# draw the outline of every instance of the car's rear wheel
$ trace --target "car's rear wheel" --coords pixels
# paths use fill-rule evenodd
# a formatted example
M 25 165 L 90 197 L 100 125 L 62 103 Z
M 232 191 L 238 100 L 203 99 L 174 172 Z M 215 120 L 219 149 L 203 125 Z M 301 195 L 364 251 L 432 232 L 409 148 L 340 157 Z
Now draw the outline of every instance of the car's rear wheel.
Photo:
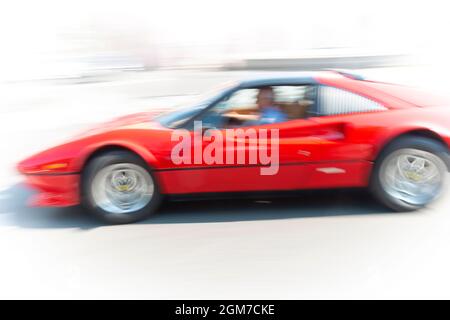
M 370 187 L 375 196 L 383 203 L 389 207 L 397 211 L 410 211 L 422 208 L 436 200 L 443 192 L 446 189 L 448 168 L 447 170 L 448 152 L 446 146 L 434 140 L 421 137 L 409 136 L 395 141 L 386 148 L 381 154 L 375 164 Z
M 82 182 L 82 192 L 83 202 L 96 216 L 109 223 L 116 224 L 136 222 L 145 218 L 155 212 L 161 200 L 161 196 L 155 179 L 145 162 L 138 156 L 130 152 L 121 151 L 112 151 L 101 155 L 89 161 L 83 173 Z

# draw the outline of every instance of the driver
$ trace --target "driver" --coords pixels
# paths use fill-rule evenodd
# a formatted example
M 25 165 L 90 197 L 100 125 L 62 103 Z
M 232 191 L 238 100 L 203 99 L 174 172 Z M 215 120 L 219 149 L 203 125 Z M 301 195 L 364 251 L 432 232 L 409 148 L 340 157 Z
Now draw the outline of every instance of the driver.
M 240 114 L 235 111 L 230 112 L 226 113 L 230 120 L 229 121 L 228 126 L 235 127 L 256 125 L 277 123 L 287 121 L 287 116 L 279 107 L 274 104 L 274 90 L 270 87 L 263 87 L 259 89 L 256 99 L 257 109 L 257 114 Z M 237 121 L 237 123 L 233 122 Z
M 257 120 L 252 121 L 252 124 L 268 124 L 282 122 L 286 121 L 287 117 L 285 113 L 278 107 L 274 103 L 274 90 L 270 87 L 264 87 L 259 90 L 257 97 L 257 103 L 260 114 Z

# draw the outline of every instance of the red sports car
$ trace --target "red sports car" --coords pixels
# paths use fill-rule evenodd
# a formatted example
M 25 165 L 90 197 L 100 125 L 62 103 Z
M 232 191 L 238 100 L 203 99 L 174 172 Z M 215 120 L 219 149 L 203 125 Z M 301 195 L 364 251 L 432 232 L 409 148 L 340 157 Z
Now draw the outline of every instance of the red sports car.
M 140 113 L 120 118 L 93 129 L 66 143 L 44 151 L 19 163 L 18 170 L 26 177 L 28 184 L 39 191 L 34 197 L 32 203 L 39 206 L 69 206 L 83 204 L 93 213 L 109 223 L 128 223 L 140 220 L 154 213 L 165 195 L 237 194 L 241 192 L 257 192 L 356 187 L 367 188 L 384 204 L 397 211 L 407 211 L 424 207 L 439 197 L 444 189 L 449 166 L 450 126 L 450 114 L 447 100 L 425 94 L 414 88 L 367 80 L 342 72 L 322 71 L 279 77 L 260 78 L 229 84 L 179 108 L 163 113 Z

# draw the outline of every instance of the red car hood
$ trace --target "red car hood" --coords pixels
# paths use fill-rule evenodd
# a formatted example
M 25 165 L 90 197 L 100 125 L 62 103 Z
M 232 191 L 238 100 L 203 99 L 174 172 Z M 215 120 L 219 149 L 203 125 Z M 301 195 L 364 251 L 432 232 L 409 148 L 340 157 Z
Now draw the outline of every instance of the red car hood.
M 119 127 L 142 123 L 151 121 L 157 116 L 166 111 L 171 110 L 168 108 L 158 108 L 160 109 L 155 109 L 151 111 L 143 112 L 136 113 L 128 115 L 113 119 L 112 120 L 102 124 L 98 127 L 105 127 L 103 126 L 114 127 Z
M 107 131 L 118 128 L 125 127 L 142 124 L 149 128 L 158 128 L 159 126 L 156 122 L 152 121 L 155 117 L 166 111 L 171 110 L 168 108 L 160 108 L 150 111 L 137 113 L 119 117 L 103 123 L 96 125 L 76 136 L 73 138 L 79 138 L 87 136 L 101 133 Z
M 66 172 L 70 166 L 52 169 L 50 170 L 42 170 L 42 166 L 48 163 L 54 163 L 55 161 L 59 163 L 70 163 L 73 157 L 72 150 L 77 149 L 84 144 L 83 140 L 88 139 L 92 136 L 117 129 L 125 128 L 123 129 L 131 128 L 135 126 L 142 127 L 146 129 L 161 129 L 162 127 L 156 122 L 151 120 L 153 119 L 167 109 L 156 109 L 149 112 L 142 112 L 120 117 L 104 123 L 102 123 L 75 136 L 71 139 L 64 143 L 31 156 L 25 159 L 18 164 L 18 170 L 22 173 L 26 173 L 46 172 L 50 171 L 55 172 Z M 80 146 L 78 144 L 81 142 Z

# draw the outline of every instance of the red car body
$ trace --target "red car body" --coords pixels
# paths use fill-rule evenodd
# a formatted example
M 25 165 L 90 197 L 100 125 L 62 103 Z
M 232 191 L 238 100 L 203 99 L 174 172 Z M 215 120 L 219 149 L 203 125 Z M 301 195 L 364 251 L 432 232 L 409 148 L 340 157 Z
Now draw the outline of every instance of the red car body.
M 412 88 L 377 82 L 365 81 L 334 72 L 319 72 L 311 75 L 315 84 L 340 88 L 370 99 L 386 107 L 385 111 L 347 114 L 322 117 L 312 117 L 262 126 L 268 128 L 279 128 L 279 172 L 274 175 L 261 175 L 258 166 L 236 165 L 201 165 L 174 164 L 171 160 L 171 151 L 176 142 L 171 140 L 172 130 L 150 119 L 155 115 L 150 112 L 122 117 L 93 130 L 73 140 L 35 155 L 19 163 L 18 170 L 26 176 L 27 183 L 39 191 L 32 200 L 32 205 L 45 206 L 69 206 L 80 204 L 80 181 L 85 163 L 101 151 L 114 148 L 122 148 L 134 152 L 148 163 L 163 194 L 192 194 L 217 192 L 270 191 L 350 187 L 364 187 L 368 185 L 374 162 L 382 149 L 395 138 L 411 132 L 437 139 L 450 146 L 450 116 L 447 102 L 422 93 Z M 320 169 L 325 167 L 332 167 L 343 169 L 337 174 L 330 174 Z

